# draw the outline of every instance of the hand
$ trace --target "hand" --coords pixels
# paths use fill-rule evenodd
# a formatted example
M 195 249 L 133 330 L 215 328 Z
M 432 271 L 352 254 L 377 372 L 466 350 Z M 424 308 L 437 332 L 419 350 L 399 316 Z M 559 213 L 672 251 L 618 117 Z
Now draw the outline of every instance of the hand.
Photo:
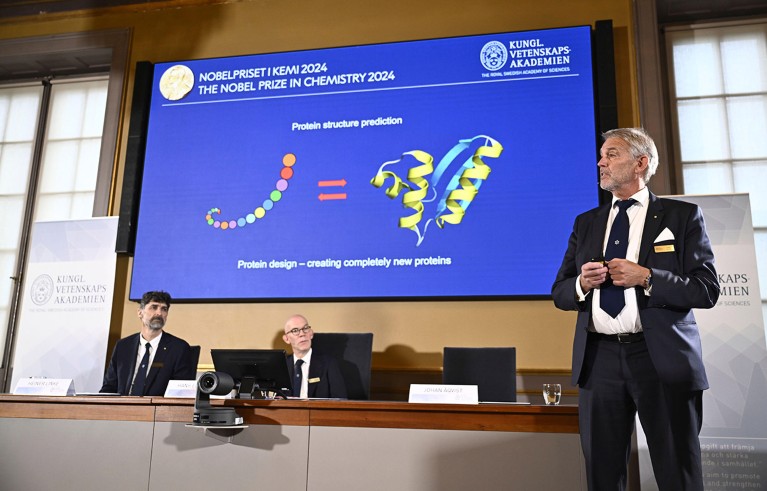
M 581 288 L 584 294 L 588 293 L 592 289 L 597 288 L 607 280 L 608 269 L 603 262 L 592 261 L 584 264 L 581 268 L 580 283 Z
M 609 261 L 607 265 L 613 284 L 623 287 L 643 286 L 646 279 L 650 272 L 650 270 L 635 263 L 624 259 L 615 258 Z

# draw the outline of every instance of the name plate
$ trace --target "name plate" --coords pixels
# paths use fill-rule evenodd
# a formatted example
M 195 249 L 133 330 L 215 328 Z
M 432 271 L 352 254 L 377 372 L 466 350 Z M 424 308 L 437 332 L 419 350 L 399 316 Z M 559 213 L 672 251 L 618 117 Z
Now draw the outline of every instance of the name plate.
M 55 379 L 31 377 L 30 378 L 20 379 L 17 384 L 13 394 L 18 395 L 60 396 L 75 395 L 73 379 Z
M 430 403 L 453 404 L 478 404 L 478 385 L 459 385 L 411 384 L 410 386 L 408 403 Z
M 170 380 L 163 397 L 170 398 L 196 398 L 197 380 Z

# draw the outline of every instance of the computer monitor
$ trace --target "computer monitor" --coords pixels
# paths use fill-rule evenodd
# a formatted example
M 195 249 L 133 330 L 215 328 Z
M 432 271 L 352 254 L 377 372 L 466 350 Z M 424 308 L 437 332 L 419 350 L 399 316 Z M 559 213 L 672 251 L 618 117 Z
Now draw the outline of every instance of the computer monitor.
M 212 349 L 211 354 L 215 370 L 229 374 L 237 384 L 237 398 L 264 398 L 263 391 L 270 391 L 285 396 L 291 393 L 291 383 L 285 350 L 273 349 Z

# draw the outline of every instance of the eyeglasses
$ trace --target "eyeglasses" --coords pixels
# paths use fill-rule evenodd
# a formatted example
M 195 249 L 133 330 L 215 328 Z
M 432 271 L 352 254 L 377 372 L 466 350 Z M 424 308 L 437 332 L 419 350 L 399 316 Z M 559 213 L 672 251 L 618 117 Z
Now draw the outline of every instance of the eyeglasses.
M 309 330 L 311 330 L 311 326 L 307 324 L 307 325 L 304 326 L 300 328 L 294 328 L 288 331 L 286 331 L 286 334 L 291 334 L 295 336 L 299 335 L 299 333 L 304 333 L 304 334 L 308 333 Z

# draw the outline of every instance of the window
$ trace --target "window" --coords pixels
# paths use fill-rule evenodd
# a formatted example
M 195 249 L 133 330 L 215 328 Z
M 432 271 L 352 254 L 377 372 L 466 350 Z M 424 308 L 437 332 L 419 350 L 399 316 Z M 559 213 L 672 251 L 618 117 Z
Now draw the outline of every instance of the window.
M 57 84 L 52 85 L 50 113 L 42 161 L 42 170 L 35 209 L 35 221 L 44 221 L 93 217 L 94 202 L 107 91 L 107 81 L 105 77 L 100 80 Z
M 42 93 L 42 85 L 35 87 L 0 88 L 0 207 L 3 211 L 3 219 L 0 223 L 0 279 L 0 326 L 6 326 L 13 294 L 13 282 L 7 279 L 16 276 L 17 253 L 22 232 L 30 170 L 33 154 L 38 111 Z M 0 330 L 0 346 L 5 345 L 5 328 Z
M 767 72 L 767 22 L 745 25 L 679 29 L 667 31 L 667 48 L 672 70 L 670 88 L 672 107 L 676 108 L 675 121 L 685 194 L 702 194 L 740 192 L 750 193 L 763 313 L 767 319 L 767 185 Z
M 0 40 L 0 209 L 4 212 L 0 221 L 0 365 L 0 391 L 8 389 L 9 367 L 22 283 L 9 278 L 20 277 L 25 265 L 30 226 L 33 221 L 59 220 L 108 215 L 109 211 L 121 105 L 128 60 L 129 30 L 118 29 L 47 36 Z
M 12 301 L 14 282 L 6 279 L 16 276 L 20 245 L 24 240 L 29 200 L 35 201 L 33 222 L 93 217 L 93 212 L 108 81 L 105 75 L 99 79 L 79 80 L 0 88 L 0 207 L 3 211 L 3 218 L 0 222 L 0 279 L 0 325 L 7 325 Z M 0 328 L 0 346 L 4 345 L 6 330 Z M 42 150 L 42 159 L 36 159 L 35 149 L 38 144 Z M 37 130 L 41 127 L 47 128 L 43 137 Z M 42 114 L 41 107 L 48 108 Z M 45 103 L 50 95 L 50 104 Z

